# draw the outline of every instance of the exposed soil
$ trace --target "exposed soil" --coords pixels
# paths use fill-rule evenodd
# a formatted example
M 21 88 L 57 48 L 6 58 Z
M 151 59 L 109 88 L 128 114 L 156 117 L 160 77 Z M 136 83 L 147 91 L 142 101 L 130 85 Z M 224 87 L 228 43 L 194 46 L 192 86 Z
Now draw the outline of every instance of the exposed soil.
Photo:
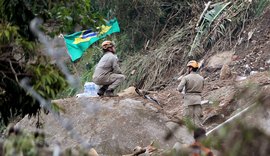
M 269 71 L 270 69 L 270 10 L 268 9 L 261 18 L 258 18 L 248 25 L 245 26 L 246 28 L 242 35 L 242 42 L 237 45 L 232 56 L 228 54 L 230 57 L 230 62 L 227 62 L 233 75 L 227 79 L 223 80 L 220 79 L 221 66 L 210 70 L 206 67 L 201 70 L 201 74 L 205 77 L 205 85 L 203 93 L 203 98 L 208 99 L 210 94 L 215 90 L 219 90 L 216 96 L 222 95 L 219 99 L 218 103 L 204 107 L 204 112 L 205 118 L 212 116 L 216 117 L 211 123 L 217 124 L 223 121 L 231 115 L 239 106 L 235 102 L 234 98 L 237 87 L 236 87 L 239 82 L 235 81 L 237 76 L 245 76 L 251 81 L 257 83 L 261 83 L 265 84 L 269 83 L 269 73 L 264 73 L 260 74 L 260 72 Z M 160 101 L 167 115 L 172 118 L 177 117 L 181 118 L 183 109 L 183 98 L 182 94 L 175 90 L 179 82 L 174 81 L 168 87 L 152 96 Z M 208 54 L 205 58 L 213 57 L 214 53 L 213 52 Z M 216 116 L 220 114 L 225 117 L 217 117 Z M 259 73 L 252 76 L 249 76 L 253 74 L 258 72 Z M 228 92 L 228 95 L 224 95 L 222 94 Z
M 245 74 L 249 74 L 252 71 L 266 71 L 270 69 L 270 62 L 269 64 L 270 56 L 270 50 L 269 52 L 270 46 L 270 11 L 269 8 L 261 18 L 257 19 L 249 25 L 247 27 L 246 31 L 244 31 L 242 36 L 243 40 L 241 44 L 240 45 L 236 47 L 236 53 L 235 51 L 236 58 L 234 66 L 235 70 L 239 73 Z M 249 35 L 251 36 L 249 40 Z M 246 73 L 242 73 L 245 72 L 246 70 Z

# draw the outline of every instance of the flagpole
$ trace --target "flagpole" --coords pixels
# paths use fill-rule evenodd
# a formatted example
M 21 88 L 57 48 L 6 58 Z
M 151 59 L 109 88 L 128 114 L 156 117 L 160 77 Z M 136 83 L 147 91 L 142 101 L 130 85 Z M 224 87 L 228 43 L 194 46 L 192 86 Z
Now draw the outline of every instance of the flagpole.
M 65 40 L 64 39 L 64 35 L 62 34 L 61 33 L 58 37 L 64 40 L 65 48 L 66 52 L 69 56 L 71 59 L 71 55 L 68 53 L 67 49 L 67 46 Z
M 74 69 L 75 73 L 75 74 L 78 78 L 78 71 L 77 70 L 74 62 L 72 62 L 72 65 Z M 70 59 L 71 57 L 67 50 L 67 46 L 65 41 L 64 41 L 65 47 L 65 52 L 69 55 Z M 62 34 L 61 33 L 58 37 L 64 40 L 64 39 L 64 35 Z

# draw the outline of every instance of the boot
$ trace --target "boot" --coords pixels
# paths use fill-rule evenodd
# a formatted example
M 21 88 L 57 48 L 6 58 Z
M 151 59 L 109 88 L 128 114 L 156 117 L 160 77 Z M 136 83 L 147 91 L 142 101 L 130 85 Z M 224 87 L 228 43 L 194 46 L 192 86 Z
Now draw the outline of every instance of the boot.
M 115 91 L 111 89 L 109 89 L 105 91 L 104 96 L 109 97 L 115 97 L 118 96 L 113 93 Z
M 106 91 L 108 87 L 109 86 L 105 85 L 103 86 L 99 89 L 97 93 L 99 96 L 103 96 L 105 91 Z

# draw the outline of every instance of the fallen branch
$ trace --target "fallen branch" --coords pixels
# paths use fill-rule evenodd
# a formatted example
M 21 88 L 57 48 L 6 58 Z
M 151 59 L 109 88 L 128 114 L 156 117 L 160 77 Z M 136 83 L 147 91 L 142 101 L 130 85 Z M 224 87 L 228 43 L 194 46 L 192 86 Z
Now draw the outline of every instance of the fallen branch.
M 121 156 L 139 156 L 141 154 L 146 153 L 150 155 L 155 151 L 159 150 L 157 148 L 153 146 L 154 142 L 151 142 L 151 144 L 143 148 L 139 146 L 137 146 L 132 150 L 134 151 L 132 154 L 124 155 Z
M 196 29 L 200 24 L 202 19 L 205 13 L 208 9 L 211 3 L 211 1 L 209 1 L 206 5 L 205 3 L 205 8 L 201 15 L 200 16 L 200 17 L 196 25 Z
M 136 146 L 133 150 L 134 152 L 132 154 L 124 155 L 122 156 L 137 156 L 146 152 L 146 149 L 139 146 Z
M 150 91 L 140 90 L 137 88 L 135 88 L 136 93 L 139 95 L 144 97 L 144 98 L 149 100 L 153 102 L 159 106 L 162 107 L 162 105 L 155 99 L 148 95 L 146 95 L 150 93 Z

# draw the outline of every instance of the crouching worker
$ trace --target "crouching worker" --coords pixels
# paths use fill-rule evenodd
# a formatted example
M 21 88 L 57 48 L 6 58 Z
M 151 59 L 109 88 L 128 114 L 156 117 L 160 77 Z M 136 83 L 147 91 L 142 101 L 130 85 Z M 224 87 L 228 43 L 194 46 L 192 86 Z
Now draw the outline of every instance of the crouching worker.
M 124 81 L 125 77 L 122 73 L 118 63 L 118 59 L 116 55 L 115 54 L 115 45 L 110 41 L 105 41 L 102 43 L 102 47 L 104 54 L 102 58 L 101 58 L 96 67 L 93 76 L 93 82 L 101 87 L 100 88 L 98 92 L 99 97 L 100 96 L 106 96 L 111 97 L 116 96 L 114 93 L 115 88 L 120 85 L 120 83 Z
M 196 73 L 198 69 L 199 65 L 198 64 L 195 60 L 190 60 L 187 65 L 189 74 L 183 77 L 177 89 L 180 93 L 185 87 L 184 102 L 184 117 L 186 117 L 192 120 L 193 124 L 199 127 L 201 126 L 202 109 L 201 104 L 201 93 L 203 89 L 204 83 L 204 78 L 198 74 Z

